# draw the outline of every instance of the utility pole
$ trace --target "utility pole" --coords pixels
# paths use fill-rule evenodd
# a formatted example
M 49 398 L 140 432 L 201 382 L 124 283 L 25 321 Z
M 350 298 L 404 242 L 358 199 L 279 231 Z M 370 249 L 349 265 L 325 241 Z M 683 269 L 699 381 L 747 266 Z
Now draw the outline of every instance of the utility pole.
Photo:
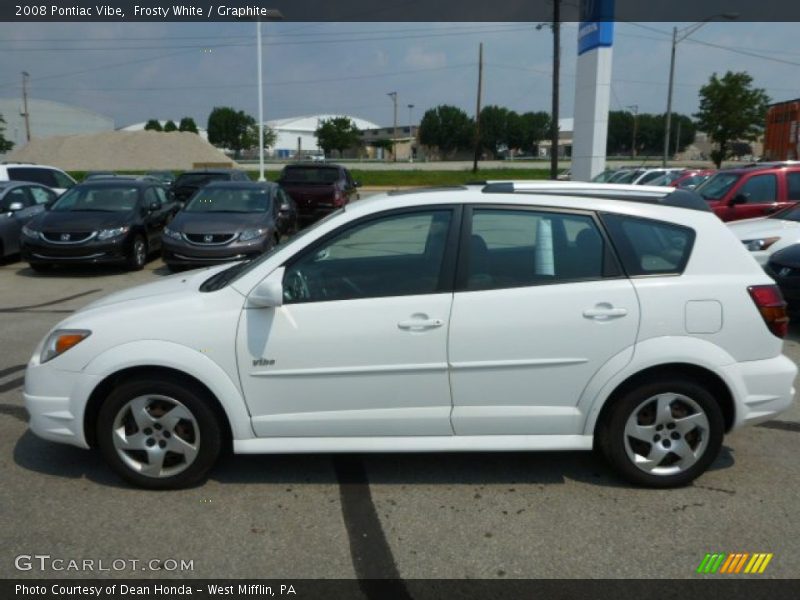
M 559 122 L 559 103 L 560 47 L 560 0 L 553 0 L 553 22 L 548 25 L 552 28 L 553 38 L 552 98 L 551 119 L 551 144 L 550 179 L 556 180 L 558 176 Z M 548 24 L 541 23 L 535 28 L 539 30 Z
M 415 142 L 415 138 L 413 130 L 413 120 L 412 116 L 413 112 L 414 104 L 408 104 L 409 114 L 409 162 L 413 162 L 414 154 Z
M 257 21 L 257 61 L 258 109 L 258 133 L 259 155 L 259 176 L 258 181 L 265 182 L 264 161 L 264 145 L 263 102 L 262 55 L 261 21 Z
M 29 77 L 29 73 L 23 70 L 22 75 L 23 106 L 23 116 L 25 121 L 26 135 L 26 139 L 28 143 L 31 139 L 30 124 L 27 97 L 27 81 Z
M 394 108 L 393 126 L 392 147 L 392 152 L 393 162 L 397 161 L 396 152 L 397 124 L 397 93 L 398 92 L 394 91 L 386 94 L 391 97 L 393 102 Z
M 480 122 L 482 87 L 483 55 L 483 45 L 481 41 L 479 45 L 478 81 L 476 114 L 475 123 L 475 142 L 473 166 L 472 172 L 477 174 L 478 168 L 478 161 L 480 156 L 481 144 Z
M 627 107 L 631 110 L 633 117 L 633 128 L 632 137 L 631 158 L 636 158 L 636 140 L 637 136 L 638 114 L 638 105 L 634 104 Z
M 675 142 L 675 149 L 674 153 L 677 154 L 679 153 L 680 134 L 681 132 L 681 123 L 680 118 L 678 121 Z

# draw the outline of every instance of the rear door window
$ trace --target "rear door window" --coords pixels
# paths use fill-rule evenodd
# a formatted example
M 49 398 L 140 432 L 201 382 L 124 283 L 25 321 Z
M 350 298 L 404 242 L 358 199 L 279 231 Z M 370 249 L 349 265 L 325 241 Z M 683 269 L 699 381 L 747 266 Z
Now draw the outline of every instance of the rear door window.
M 791 201 L 800 201 L 800 172 L 789 172 L 787 175 L 787 199 Z
M 660 221 L 606 213 L 602 217 L 628 276 L 659 275 L 676 275 L 684 271 L 690 257 L 695 238 L 695 232 L 690 228 Z

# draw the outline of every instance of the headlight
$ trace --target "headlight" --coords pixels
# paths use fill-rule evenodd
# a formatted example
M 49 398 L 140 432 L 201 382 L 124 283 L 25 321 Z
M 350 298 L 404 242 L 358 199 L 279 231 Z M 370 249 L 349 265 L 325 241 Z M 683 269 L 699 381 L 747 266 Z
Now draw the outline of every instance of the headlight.
M 163 234 L 167 237 L 176 240 L 181 240 L 181 234 L 178 232 L 169 228 L 170 227 L 165 227 L 163 231 Z
M 44 363 L 62 354 L 88 337 L 92 333 L 88 330 L 56 330 L 48 337 L 43 346 L 40 356 L 40 363 Z
M 746 247 L 750 251 L 756 251 L 765 250 L 775 243 L 780 240 L 780 237 L 769 237 L 771 238 L 766 238 L 747 240 L 743 240 L 742 242 Z
M 24 236 L 31 238 L 38 238 L 39 236 L 39 232 L 32 229 L 30 229 L 27 225 L 22 227 L 22 232 Z
M 128 232 L 130 227 L 125 226 L 111 229 L 104 229 L 99 231 L 97 238 L 99 240 L 105 240 L 117 237 L 122 235 Z
M 267 233 L 267 229 L 261 228 L 259 229 L 249 229 L 242 232 L 239 237 L 240 241 L 248 241 L 262 236 Z

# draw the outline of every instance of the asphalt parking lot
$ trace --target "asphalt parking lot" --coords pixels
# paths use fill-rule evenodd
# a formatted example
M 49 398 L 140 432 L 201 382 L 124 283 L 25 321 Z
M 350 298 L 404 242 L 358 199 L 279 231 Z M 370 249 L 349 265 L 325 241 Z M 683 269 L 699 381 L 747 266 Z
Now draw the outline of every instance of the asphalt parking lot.
M 24 367 L 36 343 L 62 317 L 105 294 L 167 275 L 167 269 L 156 259 L 142 272 L 89 268 L 35 275 L 25 264 L 10 259 L 0 263 L 0 527 L 3 534 L 0 577 L 91 577 L 91 572 L 17 571 L 13 559 L 20 554 L 45 554 L 64 559 L 194 561 L 190 573 L 128 568 L 100 575 L 113 577 L 384 578 L 531 578 L 588 577 L 675 578 L 696 577 L 695 570 L 706 552 L 774 552 L 774 557 L 763 577 L 796 577 L 800 569 L 800 459 L 800 408 L 796 405 L 776 421 L 734 433 L 725 439 L 723 452 L 710 471 L 686 489 L 658 491 L 633 488 L 614 477 L 602 461 L 589 453 L 307 456 L 249 456 L 224 458 L 204 486 L 179 492 L 153 493 L 124 486 L 105 466 L 96 453 L 42 441 L 27 431 L 22 395 Z M 786 352 L 800 362 L 800 325 L 793 325 Z

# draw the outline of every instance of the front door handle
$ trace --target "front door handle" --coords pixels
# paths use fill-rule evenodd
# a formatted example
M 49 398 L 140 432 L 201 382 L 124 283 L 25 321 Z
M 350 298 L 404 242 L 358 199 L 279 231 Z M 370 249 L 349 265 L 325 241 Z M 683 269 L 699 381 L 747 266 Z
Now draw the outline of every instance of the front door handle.
M 626 316 L 628 313 L 627 309 L 623 308 L 616 308 L 609 304 L 605 303 L 601 303 L 590 309 L 583 310 L 583 317 L 598 320 L 607 320 Z
M 409 331 L 421 331 L 441 327 L 445 322 L 441 319 L 431 319 L 424 315 L 419 316 L 415 315 L 410 319 L 398 322 L 397 325 L 399 329 Z

